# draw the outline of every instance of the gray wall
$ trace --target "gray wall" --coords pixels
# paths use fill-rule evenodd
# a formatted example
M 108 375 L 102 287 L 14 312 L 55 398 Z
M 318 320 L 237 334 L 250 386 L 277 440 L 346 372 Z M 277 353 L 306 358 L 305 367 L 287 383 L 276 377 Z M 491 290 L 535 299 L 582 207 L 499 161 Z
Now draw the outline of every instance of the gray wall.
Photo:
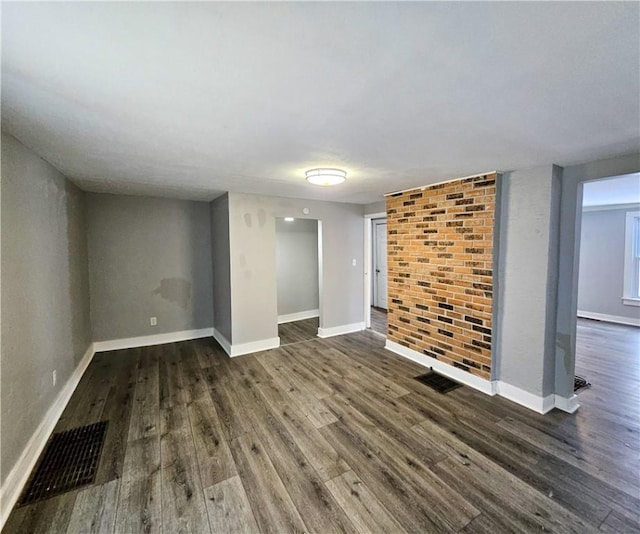
M 318 223 L 314 220 L 296 219 L 289 223 L 278 217 L 276 221 L 276 260 L 277 282 L 277 312 L 279 316 L 315 310 L 319 309 L 318 248 Z
M 83 193 L 54 168 L 11 136 L 2 133 L 1 275 L 2 295 L 1 420 L 0 469 L 4 480 L 48 410 L 91 344 L 91 328 L 89 310 L 89 290 Z M 57 370 L 57 386 L 52 385 L 52 371 Z
M 211 212 L 212 265 L 213 287 L 213 325 L 231 344 L 232 340 L 231 305 L 230 241 L 229 236 L 229 198 L 227 193 L 211 202 L 210 208 Z
M 582 216 L 579 269 L 578 310 L 582 311 L 636 319 L 640 316 L 640 307 L 626 306 L 622 303 L 624 280 L 624 262 L 626 214 L 630 211 L 640 211 L 640 203 L 635 209 L 612 209 L 593 211 L 584 211 Z
M 94 341 L 110 340 L 211 327 L 213 323 L 211 253 L 211 224 L 209 203 L 170 199 L 102 194 L 87 194 L 87 215 L 89 243 L 89 266 L 91 290 L 91 313 Z M 150 326 L 150 316 L 157 316 L 157 326 Z
M 382 200 L 377 202 L 369 204 L 364 206 L 364 213 L 365 215 L 382 213 L 386 213 L 386 200 Z
M 549 165 L 532 169 L 506 173 L 502 180 L 498 272 L 499 286 L 497 306 L 499 335 L 496 340 L 496 357 L 495 378 L 534 394 L 545 396 L 553 391 L 553 370 L 558 259 L 558 235 L 561 168 Z
M 322 222 L 321 240 L 323 249 L 322 268 L 323 286 L 320 291 L 321 329 L 362 322 L 364 317 L 363 300 L 364 211 L 362 205 L 304 200 L 230 193 L 230 203 L 231 276 L 232 294 L 233 340 L 234 344 L 277 338 L 277 282 L 275 248 L 275 218 L 288 216 L 317 219 Z M 306 206 L 310 212 L 305 216 L 302 211 Z M 356 266 L 352 266 L 352 259 L 356 259 Z

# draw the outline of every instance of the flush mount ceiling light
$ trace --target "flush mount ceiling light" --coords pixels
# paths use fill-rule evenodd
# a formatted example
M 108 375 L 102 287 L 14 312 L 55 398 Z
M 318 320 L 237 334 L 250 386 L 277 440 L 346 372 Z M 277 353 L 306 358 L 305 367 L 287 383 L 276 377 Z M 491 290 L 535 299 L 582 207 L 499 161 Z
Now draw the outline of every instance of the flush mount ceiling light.
M 307 181 L 315 185 L 326 186 L 331 186 L 339 184 L 346 180 L 346 171 L 332 168 L 315 168 L 317 169 L 312 169 L 305 172 L 306 178 Z
M 294 220 L 294 218 L 292 217 L 285 217 L 284 220 L 286 222 L 293 222 Z

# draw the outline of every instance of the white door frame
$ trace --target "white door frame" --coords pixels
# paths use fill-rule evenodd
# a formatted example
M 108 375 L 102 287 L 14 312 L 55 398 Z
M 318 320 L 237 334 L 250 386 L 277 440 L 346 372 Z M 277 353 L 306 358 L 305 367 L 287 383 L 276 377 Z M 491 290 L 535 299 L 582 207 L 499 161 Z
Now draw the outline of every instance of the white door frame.
M 372 284 L 372 227 L 372 219 L 386 218 L 386 212 L 380 212 L 378 213 L 368 214 L 364 215 L 364 258 L 363 262 L 364 268 L 364 320 L 366 328 L 370 328 L 371 324 Z

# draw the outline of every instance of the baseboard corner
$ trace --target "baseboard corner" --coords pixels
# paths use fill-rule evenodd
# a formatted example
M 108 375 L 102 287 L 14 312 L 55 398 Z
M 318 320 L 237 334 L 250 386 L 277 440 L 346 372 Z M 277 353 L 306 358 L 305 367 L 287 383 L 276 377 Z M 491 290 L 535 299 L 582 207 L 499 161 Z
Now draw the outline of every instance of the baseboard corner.
M 44 417 L 30 438 L 16 463 L 10 471 L 0 489 L 0 530 L 2 530 L 26 483 L 38 459 L 57 423 L 81 379 L 91 362 L 95 354 L 95 343 L 90 343 L 82 358 L 46 413 Z
M 317 336 L 321 338 L 325 338 L 357 332 L 365 329 L 365 321 L 360 321 L 362 322 L 348 324 L 325 328 L 318 328 L 318 332 Z

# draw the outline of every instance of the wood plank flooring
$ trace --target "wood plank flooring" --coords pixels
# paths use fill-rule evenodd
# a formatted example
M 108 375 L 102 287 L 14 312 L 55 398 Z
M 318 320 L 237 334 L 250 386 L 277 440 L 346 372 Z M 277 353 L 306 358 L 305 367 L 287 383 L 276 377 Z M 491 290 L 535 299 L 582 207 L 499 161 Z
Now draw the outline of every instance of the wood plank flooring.
M 371 324 L 370 328 L 375 332 L 385 335 L 387 334 L 387 323 L 388 319 L 386 310 L 371 306 Z
M 278 334 L 280 338 L 280 342 L 281 346 L 287 345 L 304 341 L 312 340 L 317 337 L 319 324 L 319 318 L 315 317 L 298 321 L 280 324 L 278 326 Z
M 58 423 L 57 431 L 109 418 L 107 440 L 96 484 L 42 502 L 15 509 L 3 532 L 205 533 L 368 532 L 640 532 L 640 329 L 583 320 L 579 322 L 577 373 L 587 377 L 594 386 L 578 394 L 581 408 L 574 416 L 556 411 L 541 417 L 502 398 L 491 398 L 464 386 L 442 396 L 412 378 L 425 370 L 383 349 L 383 338 L 369 331 L 327 339 L 300 340 L 278 349 L 230 360 L 212 339 L 97 354 Z

